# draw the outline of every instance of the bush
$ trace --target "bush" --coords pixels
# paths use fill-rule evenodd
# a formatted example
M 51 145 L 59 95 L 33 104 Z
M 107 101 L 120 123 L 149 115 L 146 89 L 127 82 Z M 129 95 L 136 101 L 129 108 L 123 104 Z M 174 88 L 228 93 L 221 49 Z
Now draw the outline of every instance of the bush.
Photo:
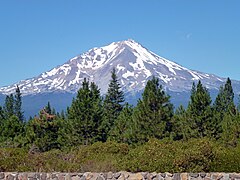
M 117 171 L 121 170 L 119 167 L 119 161 L 128 153 L 129 149 L 128 145 L 120 143 L 112 142 L 111 143 L 110 141 L 105 143 L 99 142 L 89 146 L 81 146 L 76 150 L 70 153 L 71 154 L 72 154 L 74 158 L 71 162 L 79 165 L 78 169 L 75 170 L 82 172 L 89 171 L 100 172 L 113 171 Z
M 27 150 L 18 148 L 0 148 L 0 171 L 16 171 L 21 172 L 25 171 L 40 172 L 83 172 L 90 171 L 94 172 L 119 171 L 124 170 L 134 172 L 144 171 L 153 172 L 208 172 L 240 172 L 240 146 L 233 148 L 228 148 L 215 142 L 202 138 L 204 139 L 191 139 L 187 141 L 171 141 L 167 139 L 163 140 L 152 139 L 148 142 L 142 145 L 132 147 L 126 144 L 122 144 L 110 141 L 105 143 L 98 142 L 94 144 L 86 146 L 80 146 L 68 151 L 53 150 L 46 152 L 37 152 L 29 153 Z
M 141 171 L 160 172 L 194 172 L 209 171 L 210 167 L 210 163 L 211 163 L 214 157 L 213 148 L 212 144 L 210 143 L 208 139 L 194 139 L 187 142 L 178 141 L 174 141 L 151 139 L 150 141 L 143 145 L 131 150 L 127 156 L 123 159 L 122 168 L 128 171 L 137 172 Z
M 208 139 L 202 138 L 204 139 L 190 139 L 189 141 L 185 142 L 175 141 L 177 148 L 178 146 L 177 152 L 175 155 L 175 159 L 174 164 L 175 168 L 175 172 L 209 172 L 211 164 L 215 157 L 214 150 L 213 151 L 214 143 L 212 142 Z
M 219 145 L 215 147 L 215 158 L 213 162 L 211 163 L 211 167 L 210 171 L 215 172 L 240 172 L 240 145 L 234 148 L 222 146 L 223 145 Z
M 26 162 L 27 158 L 27 154 L 26 150 L 18 148 L 1 148 L 0 151 L 0 172 L 9 171 L 9 172 L 14 171 L 28 171 L 28 165 Z

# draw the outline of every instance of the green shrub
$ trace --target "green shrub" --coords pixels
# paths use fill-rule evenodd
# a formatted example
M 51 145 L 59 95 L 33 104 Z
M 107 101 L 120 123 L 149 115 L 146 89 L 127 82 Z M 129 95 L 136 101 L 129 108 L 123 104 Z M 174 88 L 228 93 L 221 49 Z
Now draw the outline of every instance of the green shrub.
M 210 163 L 211 163 L 214 157 L 213 149 L 213 145 L 209 141 L 208 139 L 194 139 L 187 142 L 162 140 L 151 139 L 150 141 L 143 145 L 139 146 L 134 149 L 130 150 L 129 154 L 123 159 L 122 168 L 128 171 L 138 172 L 139 171 L 147 171 L 154 172 L 152 171 L 161 172 L 194 172 L 209 171 L 210 167 Z
M 240 145 L 234 148 L 224 147 L 222 144 L 211 141 L 208 139 L 202 138 L 204 139 L 191 139 L 187 141 L 171 141 L 167 139 L 163 140 L 152 139 L 148 142 L 142 145 L 132 147 L 126 144 L 122 144 L 110 141 L 105 143 L 98 142 L 87 146 L 80 146 L 68 151 L 53 150 L 46 152 L 42 152 L 31 154 L 27 150 L 18 148 L 0 148 L 0 171 L 16 171 L 21 172 L 25 171 L 40 172 L 83 172 L 90 171 L 94 172 L 119 171 L 124 170 L 134 172 L 144 171 L 153 172 L 153 171 L 160 172 L 240 172 Z
M 28 171 L 28 165 L 26 162 L 27 158 L 27 154 L 26 150 L 18 148 L 1 148 L 0 151 L 0 171 L 4 172 L 5 171 L 10 171 L 8 172 L 15 171 Z
M 109 142 L 104 143 L 100 142 L 95 143 L 95 144 L 87 146 L 80 146 L 79 149 L 72 152 L 74 159 L 70 162 L 80 165 L 77 170 L 82 172 L 87 171 L 101 172 L 110 171 L 116 171 L 121 170 L 118 165 L 120 160 L 128 153 L 129 149 L 128 145 L 109 141 Z
M 221 145 L 219 145 L 215 147 L 215 156 L 216 156 L 214 160 L 211 164 L 211 168 L 210 170 L 214 172 L 240 172 L 240 145 L 234 148 L 232 147 L 225 147 Z
M 175 142 L 177 147 L 178 147 L 177 152 L 175 155 L 175 159 L 174 164 L 175 168 L 175 172 L 209 172 L 211 164 L 215 157 L 213 148 L 214 146 L 213 142 L 212 142 L 208 139 L 203 138 L 205 139 L 190 139 L 189 141 L 183 142 L 177 141 Z

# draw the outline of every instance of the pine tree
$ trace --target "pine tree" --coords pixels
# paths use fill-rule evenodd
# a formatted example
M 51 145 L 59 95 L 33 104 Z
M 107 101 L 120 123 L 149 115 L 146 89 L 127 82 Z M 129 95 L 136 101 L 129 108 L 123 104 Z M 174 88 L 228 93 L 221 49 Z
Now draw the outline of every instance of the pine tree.
M 136 134 L 135 132 L 136 138 L 140 143 L 145 142 L 149 140 L 149 138 L 156 138 L 161 139 L 169 135 L 171 128 L 170 124 L 170 120 L 173 115 L 173 106 L 170 102 L 170 96 L 167 95 L 162 88 L 163 87 L 159 84 L 159 80 L 153 76 L 152 80 L 148 81 L 143 93 L 142 98 L 142 100 L 139 100 L 133 114 L 133 118 L 136 123 L 138 127 Z
M 229 109 L 230 111 L 229 107 L 231 107 L 234 103 L 234 94 L 233 89 L 231 83 L 231 81 L 228 77 L 224 87 L 221 86 L 218 94 L 215 101 L 213 106 L 215 111 L 217 112 L 221 112 L 223 117 L 223 113 L 227 112 Z
M 3 125 L 4 127 L 5 120 L 3 108 L 0 106 L 0 140 L 1 142 L 2 137 Z
M 124 98 L 124 94 L 122 90 L 121 91 L 121 87 L 117 77 L 115 68 L 114 68 L 111 75 L 111 78 L 106 96 L 104 100 L 104 105 L 103 103 L 104 109 L 104 114 L 103 121 L 101 125 L 102 137 L 102 141 L 106 141 L 110 131 L 114 124 L 114 122 L 118 117 L 123 108 Z
M 180 105 L 177 109 L 173 117 L 171 122 L 172 125 L 172 129 L 171 136 L 173 139 L 174 140 L 187 140 L 191 138 L 194 133 L 190 126 L 190 124 L 187 112 L 186 111 L 182 105 Z
M 133 111 L 133 107 L 131 106 L 127 103 L 114 123 L 113 128 L 110 130 L 109 135 L 110 133 L 109 138 L 111 140 L 113 140 L 120 143 L 131 143 L 131 135 L 132 129 L 131 129 L 133 125 L 132 117 Z
M 19 136 L 22 133 L 23 129 L 23 125 L 15 115 L 13 115 L 7 119 L 6 120 L 3 125 L 2 134 L 2 135 L 6 140 L 10 140 L 13 141 L 15 137 Z
M 225 96 L 226 102 L 227 106 L 228 105 L 233 103 L 234 101 L 234 94 L 231 81 L 230 78 L 227 78 L 226 85 L 225 83 L 224 89 L 226 97 Z
M 215 135 L 217 139 L 220 138 L 222 132 L 226 130 L 225 128 L 227 123 L 222 121 L 225 120 L 230 119 L 226 117 L 230 117 L 227 115 L 233 114 L 230 116 L 232 116 L 236 115 L 236 108 L 234 104 L 234 94 L 233 89 L 231 83 L 231 81 L 228 77 L 225 85 L 220 87 L 219 92 L 217 96 L 213 105 L 214 114 L 213 121 L 215 121 L 215 124 L 217 124 L 214 129 L 215 129 Z
M 221 123 L 222 127 L 222 131 L 221 138 L 223 142 L 226 146 L 236 147 L 239 141 L 240 135 L 240 114 L 236 115 L 230 114 L 230 112 L 228 112 L 224 114 L 223 119 Z
M 66 119 L 66 116 L 64 110 L 62 110 L 60 114 L 60 118 L 64 120 Z
M 187 109 L 188 117 L 190 118 L 189 122 L 191 123 L 191 127 L 195 132 L 193 133 L 195 137 L 201 137 L 208 136 L 206 135 L 211 132 L 209 132 L 209 127 L 211 130 L 211 126 L 216 126 L 212 124 L 211 123 L 212 115 L 211 102 L 211 98 L 209 92 L 202 84 L 200 80 L 197 85 L 197 87 L 195 87 L 195 84 L 193 84 L 191 98 L 190 96 L 190 101 Z
M 72 129 L 72 133 L 73 145 L 80 144 L 90 144 L 94 142 L 95 142 L 98 137 L 99 131 L 98 133 L 98 128 L 101 121 L 101 102 L 100 91 L 95 83 L 91 83 L 90 88 L 89 86 L 89 82 L 88 82 L 85 77 L 81 87 L 78 92 L 77 95 L 76 99 L 74 99 L 71 106 L 68 111 L 68 117 L 71 124 Z
M 46 113 L 51 114 L 52 114 L 52 108 L 50 102 L 48 100 L 47 106 L 46 104 L 45 109 Z
M 24 117 L 22 109 L 22 96 L 19 88 L 17 85 L 14 101 L 14 113 L 18 118 L 22 123 L 24 119 Z
M 6 119 L 7 119 L 14 115 L 14 98 L 13 94 L 9 94 L 11 95 L 7 95 L 5 99 L 4 110 L 4 114 L 6 115 L 4 115 Z
M 28 121 L 26 126 L 26 130 L 25 143 L 29 146 L 35 146 L 42 152 L 51 150 L 52 149 L 58 149 L 60 148 L 60 144 L 58 141 L 58 133 L 60 128 L 58 120 L 55 116 L 46 113 L 45 109 L 42 109 L 39 113 L 39 117 L 35 117 L 35 118 Z

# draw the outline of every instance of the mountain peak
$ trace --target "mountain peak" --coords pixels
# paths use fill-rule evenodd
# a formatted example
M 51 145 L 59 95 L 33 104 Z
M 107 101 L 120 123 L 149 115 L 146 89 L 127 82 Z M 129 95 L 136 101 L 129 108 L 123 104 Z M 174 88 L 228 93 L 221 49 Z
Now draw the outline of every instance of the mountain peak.
M 153 75 L 160 79 L 160 83 L 166 88 L 173 91 L 188 91 L 191 87 L 193 81 L 200 80 L 209 88 L 218 88 L 219 86 L 225 80 L 216 76 L 190 70 L 157 55 L 147 49 L 137 42 L 132 39 L 122 41 L 114 42 L 106 46 L 91 49 L 84 53 L 71 59 L 64 64 L 56 67 L 49 71 L 43 73 L 36 77 L 21 81 L 17 83 L 23 95 L 33 94 L 58 91 L 76 93 L 81 86 L 81 84 L 84 78 L 88 78 L 90 81 L 94 81 L 101 89 L 102 93 L 107 92 L 107 85 L 111 77 L 112 68 L 116 68 L 117 76 L 118 76 L 122 87 L 125 92 L 131 92 L 140 91 L 145 87 L 146 83 Z M 6 94 L 13 93 L 15 90 L 16 85 L 11 85 L 11 86 L 0 88 L 0 93 Z
M 117 44 L 122 43 L 126 43 L 124 44 L 130 43 L 134 43 L 139 44 L 139 43 L 132 39 L 126 39 L 128 40 L 124 40 L 116 42 L 115 43 L 119 43 Z M 113 42 L 113 43 L 114 43 L 114 42 Z

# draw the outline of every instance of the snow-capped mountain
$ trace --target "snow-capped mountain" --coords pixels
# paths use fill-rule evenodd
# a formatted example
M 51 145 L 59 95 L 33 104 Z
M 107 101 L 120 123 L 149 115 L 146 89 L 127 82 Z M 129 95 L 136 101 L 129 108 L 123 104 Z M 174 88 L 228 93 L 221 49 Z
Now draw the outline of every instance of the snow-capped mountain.
M 114 42 L 109 45 L 103 47 L 90 49 L 89 51 L 71 59 L 61 66 L 56 67 L 49 71 L 43 73 L 36 77 L 30 79 L 24 80 L 10 86 L 0 88 L 0 93 L 7 94 L 14 92 L 17 84 L 19 86 L 23 95 L 28 95 L 41 93 L 58 92 L 65 92 L 76 93 L 79 88 L 84 77 L 88 78 L 90 81 L 94 81 L 101 89 L 102 94 L 106 92 L 111 75 L 111 70 L 115 67 L 119 79 L 125 92 L 135 92 L 143 90 L 148 79 L 150 79 L 153 75 L 159 78 L 162 84 L 167 90 L 175 92 L 190 91 L 193 81 L 201 80 L 206 87 L 210 89 L 218 89 L 225 81 L 225 79 L 213 75 L 191 70 L 184 67 L 176 63 L 161 57 L 149 50 L 133 40 L 125 40 L 127 41 Z

